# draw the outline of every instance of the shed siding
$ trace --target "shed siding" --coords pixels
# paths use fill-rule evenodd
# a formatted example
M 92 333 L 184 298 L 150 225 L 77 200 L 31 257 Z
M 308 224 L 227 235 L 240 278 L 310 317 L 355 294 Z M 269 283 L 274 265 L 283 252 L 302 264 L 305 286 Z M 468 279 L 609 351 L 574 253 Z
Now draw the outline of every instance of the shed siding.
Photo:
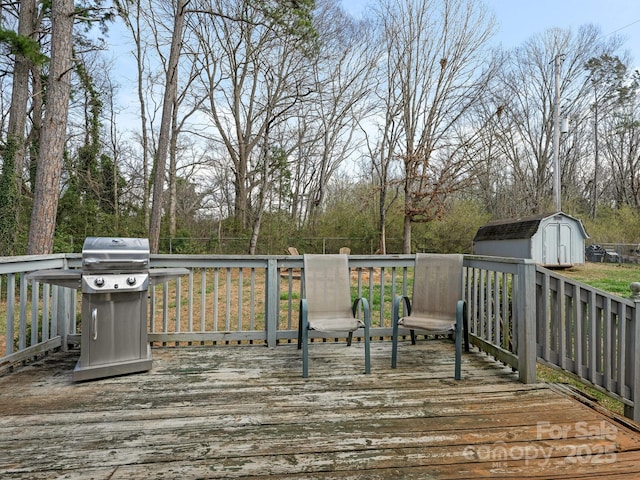
M 566 266 L 584 264 L 584 241 L 588 237 L 580 221 L 560 212 L 555 214 L 511 221 L 498 222 L 481 227 L 474 240 L 474 250 L 475 254 L 522 258 L 529 258 L 540 264 L 547 266 Z

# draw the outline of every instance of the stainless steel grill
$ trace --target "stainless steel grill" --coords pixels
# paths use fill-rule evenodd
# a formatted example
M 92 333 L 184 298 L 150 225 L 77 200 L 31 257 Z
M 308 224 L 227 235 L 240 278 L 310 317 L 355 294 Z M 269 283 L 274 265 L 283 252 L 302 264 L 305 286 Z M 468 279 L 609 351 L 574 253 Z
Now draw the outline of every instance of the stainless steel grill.
M 150 370 L 152 365 L 151 351 L 147 335 L 148 302 L 147 298 L 149 285 L 162 282 L 188 273 L 188 269 L 178 268 L 150 269 L 150 257 L 148 239 L 135 238 L 87 237 L 84 243 L 82 253 L 82 270 L 47 270 L 29 274 L 29 278 L 44 283 L 50 283 L 72 288 L 81 288 L 82 294 L 81 354 L 73 374 L 74 382 Z
M 149 272 L 149 245 L 147 239 L 131 238 L 116 238 L 90 237 L 85 240 L 82 253 L 82 278 L 81 287 L 83 293 L 133 292 L 146 290 L 148 286 Z
M 81 355 L 72 377 L 77 381 L 149 370 L 152 365 L 151 352 L 147 337 L 147 292 L 149 284 L 149 269 L 150 255 L 148 239 L 130 238 L 88 237 L 83 244 L 81 285 L 82 297 L 82 320 Z

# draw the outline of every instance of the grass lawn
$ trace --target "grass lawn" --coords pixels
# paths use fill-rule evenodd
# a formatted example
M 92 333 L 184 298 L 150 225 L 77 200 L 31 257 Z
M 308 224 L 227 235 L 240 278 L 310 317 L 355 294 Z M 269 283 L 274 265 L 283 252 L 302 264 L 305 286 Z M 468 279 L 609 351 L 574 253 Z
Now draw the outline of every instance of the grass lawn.
M 600 289 L 626 298 L 630 296 L 631 292 L 629 287 L 632 282 L 640 282 L 640 265 L 632 264 L 590 263 L 585 263 L 584 265 L 576 266 L 562 271 L 561 273 L 566 276 Z

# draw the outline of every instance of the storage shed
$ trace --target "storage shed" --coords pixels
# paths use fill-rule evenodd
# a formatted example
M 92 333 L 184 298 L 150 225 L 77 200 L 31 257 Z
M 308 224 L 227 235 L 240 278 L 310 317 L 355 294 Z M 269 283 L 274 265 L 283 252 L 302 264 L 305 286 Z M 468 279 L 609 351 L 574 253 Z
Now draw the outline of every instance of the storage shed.
M 573 265 L 584 264 L 585 241 L 588 236 L 581 221 L 562 212 L 493 222 L 483 226 L 478 230 L 474 238 L 474 254 L 533 259 L 536 263 L 549 267 L 567 267 Z

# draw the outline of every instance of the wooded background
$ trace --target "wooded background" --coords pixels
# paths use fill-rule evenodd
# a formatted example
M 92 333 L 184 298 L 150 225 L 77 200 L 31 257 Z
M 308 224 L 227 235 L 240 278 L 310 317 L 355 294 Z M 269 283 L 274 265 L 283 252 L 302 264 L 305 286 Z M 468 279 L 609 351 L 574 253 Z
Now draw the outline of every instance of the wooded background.
M 640 145 L 639 76 L 618 35 L 603 35 L 598 25 L 585 25 L 576 30 L 548 29 L 510 50 L 496 48 L 490 40 L 496 32 L 495 19 L 481 0 L 378 0 L 364 18 L 354 19 L 341 8 L 339 0 L 205 0 L 73 1 L 0 0 L 0 161 L 0 255 L 78 251 L 85 236 L 149 236 L 152 250 L 188 253 L 282 253 L 289 244 L 302 252 L 317 251 L 320 237 L 336 237 L 354 253 L 408 253 L 416 250 L 469 252 L 476 229 L 489 220 L 552 212 L 553 147 L 556 59 L 560 58 L 559 115 L 569 121 L 569 131 L 561 135 L 558 151 L 563 211 L 581 218 L 593 240 L 600 242 L 640 243 Z M 126 37 L 129 49 L 114 54 L 130 56 L 136 91 L 123 91 L 106 35 L 115 33 Z M 134 121 L 116 121 L 124 111 Z

